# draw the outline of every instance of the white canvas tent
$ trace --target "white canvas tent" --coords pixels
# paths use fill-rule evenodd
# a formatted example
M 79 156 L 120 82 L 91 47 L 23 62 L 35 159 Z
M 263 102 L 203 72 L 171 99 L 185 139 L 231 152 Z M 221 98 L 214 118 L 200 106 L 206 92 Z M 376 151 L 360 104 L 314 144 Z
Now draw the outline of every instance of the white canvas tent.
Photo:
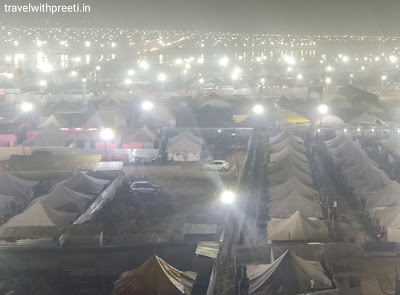
M 308 186 L 313 186 L 313 181 L 310 175 L 303 172 L 297 169 L 294 168 L 290 170 L 288 166 L 287 169 L 281 171 L 277 173 L 271 174 L 268 175 L 268 180 L 271 187 L 279 185 L 284 183 L 288 180 L 292 178 L 296 178 L 303 183 Z
M 384 121 L 378 118 L 377 116 L 369 114 L 370 113 L 363 113 L 349 122 L 350 124 L 363 125 L 375 125 L 379 124 L 381 125 L 385 125 L 388 124 Z
M 113 295 L 129 295 L 127 294 L 154 295 L 159 294 L 172 295 L 185 294 L 190 295 L 198 273 L 190 272 L 183 272 L 173 267 L 159 257 L 155 255 L 148 260 L 140 267 L 132 271 L 122 273 L 119 279 L 115 282 L 114 286 Z
M 110 181 L 108 180 L 98 179 L 90 176 L 86 173 L 81 171 L 77 171 L 69 178 L 57 184 L 56 186 L 61 185 L 74 191 L 80 193 L 85 194 L 96 195 L 100 193 Z
M 290 146 L 291 147 L 296 151 L 303 154 L 305 153 L 306 149 L 303 145 L 297 142 L 297 141 L 290 137 L 288 137 L 282 141 L 275 144 L 271 144 L 270 147 L 270 149 L 271 153 L 275 153 L 280 151 L 286 147 L 286 146 Z
M 322 221 L 316 220 L 308 220 L 297 211 L 290 218 L 281 220 L 274 221 L 270 221 L 267 223 L 268 231 L 268 239 L 272 241 L 320 241 L 327 240 L 329 236 L 327 227 Z
M 278 144 L 288 138 L 290 138 L 300 144 L 304 143 L 303 142 L 302 138 L 294 135 L 289 131 L 287 129 L 280 134 L 276 136 L 272 137 L 269 138 L 269 143 L 272 145 Z
M 286 146 L 285 148 L 276 153 L 270 154 L 270 162 L 278 162 L 283 159 L 287 157 L 290 157 L 297 160 L 301 162 L 308 163 L 308 160 L 304 154 L 302 153 L 297 152 L 295 149 L 289 146 Z
M 302 216 L 309 217 L 324 217 L 319 203 L 310 200 L 303 196 L 299 193 L 295 191 L 285 198 L 280 200 L 275 200 L 268 204 L 268 212 L 271 217 L 280 218 L 288 218 L 297 212 L 300 212 Z
M 318 198 L 318 192 L 311 187 L 306 185 L 294 177 L 288 180 L 280 185 L 268 188 L 268 194 L 271 201 L 276 200 L 282 199 L 294 192 L 296 192 L 307 198 L 311 200 L 317 200 Z
M 260 295 L 267 294 L 276 294 L 280 293 L 289 294 L 298 294 L 309 291 L 314 291 L 328 289 L 332 288 L 332 283 L 324 273 L 324 271 L 319 262 L 313 261 L 305 260 L 295 255 L 289 250 L 288 250 L 271 264 L 253 265 L 246 265 L 246 273 L 249 280 L 249 289 L 248 294 Z
M 18 178 L 6 172 L 4 172 L 0 174 L 0 194 L 5 195 L 20 197 L 24 197 L 32 188 L 38 184 L 38 182 L 36 181 L 31 181 Z
M 174 161 L 199 161 L 201 156 L 203 147 L 204 139 L 201 138 L 194 135 L 188 130 L 184 130 L 183 132 L 178 135 L 174 137 L 169 139 L 166 151 L 168 154 L 168 159 L 174 159 Z
M 44 205 L 40 202 L 37 202 L 28 208 L 22 213 L 13 217 L 9 221 L 5 223 L 2 227 L 8 228 L 19 227 L 35 227 L 50 226 L 65 225 L 70 223 L 76 218 L 76 214 L 72 213 L 62 212 L 55 210 Z
M 93 196 L 87 195 L 82 194 L 74 191 L 62 185 L 57 185 L 55 189 L 48 194 L 40 197 L 32 202 L 35 203 L 40 202 L 44 205 L 50 208 L 55 209 L 59 211 L 66 212 L 79 212 L 83 210 L 87 205 L 89 201 L 93 198 Z

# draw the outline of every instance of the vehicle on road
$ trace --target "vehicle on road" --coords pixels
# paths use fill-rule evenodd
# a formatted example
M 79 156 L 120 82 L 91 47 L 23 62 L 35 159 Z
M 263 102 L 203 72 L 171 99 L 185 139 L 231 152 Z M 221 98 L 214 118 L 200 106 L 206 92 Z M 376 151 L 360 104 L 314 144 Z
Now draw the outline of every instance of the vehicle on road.
M 213 162 L 207 163 L 203 165 L 203 169 L 207 171 L 225 171 L 229 170 L 229 162 L 228 162 L 224 160 L 214 160 Z
M 138 182 L 134 182 L 131 184 L 130 191 L 131 193 L 136 196 L 139 195 L 152 195 L 156 196 L 160 194 L 161 192 L 161 188 L 158 186 L 151 183 L 147 181 L 136 181 Z

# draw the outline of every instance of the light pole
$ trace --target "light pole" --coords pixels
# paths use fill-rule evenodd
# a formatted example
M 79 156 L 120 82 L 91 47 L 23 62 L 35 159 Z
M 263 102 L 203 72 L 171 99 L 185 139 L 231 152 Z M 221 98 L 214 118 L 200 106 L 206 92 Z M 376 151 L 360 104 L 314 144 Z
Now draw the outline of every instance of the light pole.
M 383 92 L 384 84 L 384 83 L 387 79 L 387 76 L 385 75 L 384 74 L 381 78 L 381 92 Z
M 41 102 L 43 99 L 43 93 L 47 85 L 47 81 L 43 80 L 42 79 L 39 83 L 39 84 L 41 88 Z
M 328 107 L 326 105 L 322 104 L 318 107 L 318 109 L 320 116 L 320 122 L 319 127 L 320 125 L 320 129 L 321 131 L 322 123 L 322 115 L 327 113 L 328 111 Z
M 100 135 L 101 139 L 105 140 L 104 141 L 104 145 L 105 159 L 107 159 L 107 145 L 108 141 L 112 140 L 114 137 L 114 131 L 110 128 L 106 128 L 102 130 L 101 129 Z
M 98 95 L 98 80 L 97 75 L 98 71 L 102 70 L 101 69 L 101 68 L 100 66 L 96 66 L 95 71 L 95 83 L 96 95 Z
M 158 75 L 158 79 L 161 83 L 161 95 L 163 99 L 164 97 L 164 85 L 165 87 L 164 83 L 167 78 L 167 77 L 164 73 L 161 73 Z
M 257 115 L 262 114 L 264 111 L 264 109 L 262 105 L 258 104 L 259 105 L 255 105 L 253 108 L 253 112 Z

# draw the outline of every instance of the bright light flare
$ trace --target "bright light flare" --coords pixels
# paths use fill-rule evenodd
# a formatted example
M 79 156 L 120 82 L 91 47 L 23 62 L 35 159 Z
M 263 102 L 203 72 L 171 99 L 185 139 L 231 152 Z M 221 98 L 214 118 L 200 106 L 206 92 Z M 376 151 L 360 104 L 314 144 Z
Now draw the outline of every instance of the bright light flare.
M 221 195 L 221 201 L 225 204 L 232 204 L 234 202 L 235 198 L 235 196 L 233 192 L 231 191 L 224 191 Z
M 326 114 L 328 111 L 328 107 L 326 105 L 322 104 L 318 107 L 318 111 L 322 114 Z
M 100 135 L 101 139 L 106 140 L 112 140 L 114 137 L 114 133 L 112 129 L 110 128 L 106 128 L 102 130 L 101 129 Z
M 147 111 L 151 110 L 154 106 L 152 102 L 148 101 L 144 101 L 141 106 L 142 106 L 142 109 L 146 111 Z
M 23 104 L 22 102 L 21 109 L 24 112 L 28 112 L 32 110 L 33 108 L 33 104 L 28 102 L 24 102 Z

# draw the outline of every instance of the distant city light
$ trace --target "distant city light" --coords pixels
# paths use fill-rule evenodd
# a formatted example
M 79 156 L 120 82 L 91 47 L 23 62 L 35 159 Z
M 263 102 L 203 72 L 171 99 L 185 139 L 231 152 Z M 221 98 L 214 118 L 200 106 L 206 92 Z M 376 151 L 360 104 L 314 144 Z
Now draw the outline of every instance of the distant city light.
M 43 87 L 47 86 L 47 81 L 43 80 L 42 79 L 39 83 L 39 85 Z
M 259 105 L 255 105 L 253 108 L 253 112 L 256 114 L 260 114 L 264 112 L 264 110 L 263 106 L 258 104 Z
M 133 76 L 135 73 L 135 71 L 131 69 L 127 71 L 127 73 L 129 76 Z
M 32 110 L 33 108 L 33 104 L 29 102 L 25 102 L 21 104 L 21 110 L 24 112 L 28 112 Z
M 149 63 L 148 65 L 147 61 L 143 60 L 144 61 L 141 61 L 139 65 L 140 65 L 141 68 L 145 70 L 149 69 Z
M 219 65 L 224 66 L 222 67 L 226 67 L 229 61 L 228 57 L 224 56 L 226 57 L 222 57 L 219 61 Z
M 158 76 L 158 80 L 163 82 L 164 81 L 168 78 L 167 77 L 164 73 L 160 73 Z
M 326 114 L 328 110 L 328 107 L 325 105 L 323 104 L 318 107 L 318 111 L 322 114 Z
M 112 140 L 114 137 L 114 133 L 112 129 L 110 128 L 106 128 L 102 130 L 101 129 L 100 135 L 101 139 L 108 141 L 108 140 Z
M 153 104 L 152 102 L 148 101 L 144 101 L 142 104 L 142 109 L 146 111 L 148 111 L 152 109 L 154 105 Z

